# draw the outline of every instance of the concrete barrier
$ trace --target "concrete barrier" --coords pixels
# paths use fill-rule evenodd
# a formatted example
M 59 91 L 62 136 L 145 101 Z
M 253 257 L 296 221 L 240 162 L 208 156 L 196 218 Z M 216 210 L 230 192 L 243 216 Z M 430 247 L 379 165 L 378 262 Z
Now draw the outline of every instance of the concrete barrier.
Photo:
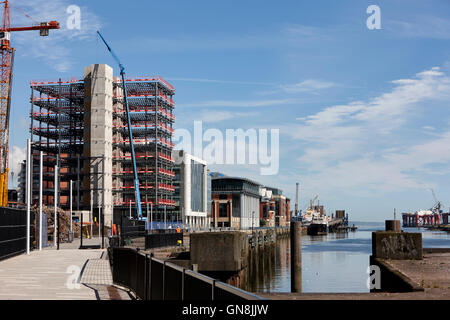
M 248 246 L 248 237 L 245 232 L 213 232 L 191 233 L 190 238 L 190 244 L 191 264 L 198 264 L 198 269 L 200 272 L 205 271 L 230 271 L 234 272 L 242 270 L 247 266 Z
M 424 289 L 419 286 L 410 279 L 400 272 L 391 266 L 385 261 L 382 259 L 377 259 L 370 255 L 370 265 L 374 265 L 379 267 L 381 275 L 380 276 L 380 289 L 373 288 L 369 292 L 405 292 L 424 291 Z
M 403 232 L 399 233 L 390 231 L 377 231 L 372 233 L 372 254 L 374 258 L 400 260 L 419 260 L 423 259 L 422 240 L 422 233 L 409 233 Z

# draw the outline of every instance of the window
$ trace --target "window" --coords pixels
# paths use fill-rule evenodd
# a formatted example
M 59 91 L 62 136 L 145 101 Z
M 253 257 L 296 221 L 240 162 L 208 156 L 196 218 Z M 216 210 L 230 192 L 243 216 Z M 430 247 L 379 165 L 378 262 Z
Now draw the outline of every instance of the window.
M 219 217 L 222 218 L 229 216 L 227 214 L 227 203 L 219 203 Z
M 203 212 L 203 197 L 204 193 L 203 188 L 204 180 L 203 182 L 204 176 L 204 167 L 202 164 L 198 163 L 191 159 L 191 207 L 192 211 Z

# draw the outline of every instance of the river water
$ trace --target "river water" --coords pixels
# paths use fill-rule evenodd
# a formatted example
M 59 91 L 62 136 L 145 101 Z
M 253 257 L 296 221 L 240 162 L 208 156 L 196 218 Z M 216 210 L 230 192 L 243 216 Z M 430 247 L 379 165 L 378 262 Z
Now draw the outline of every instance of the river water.
M 384 223 L 350 222 L 349 226 L 354 224 L 359 228 L 354 232 L 340 234 L 334 233 L 322 236 L 311 236 L 303 235 L 302 240 L 302 292 L 308 293 L 317 292 L 370 292 L 366 284 L 368 277 L 369 256 L 371 255 L 371 232 L 378 230 L 384 230 Z M 285 238 L 277 241 L 274 269 L 270 277 L 262 277 L 252 284 L 253 292 L 290 292 L 290 238 Z M 403 230 L 410 232 L 422 232 L 423 244 L 424 248 L 450 247 L 450 233 L 444 232 L 428 231 L 423 229 L 412 228 Z

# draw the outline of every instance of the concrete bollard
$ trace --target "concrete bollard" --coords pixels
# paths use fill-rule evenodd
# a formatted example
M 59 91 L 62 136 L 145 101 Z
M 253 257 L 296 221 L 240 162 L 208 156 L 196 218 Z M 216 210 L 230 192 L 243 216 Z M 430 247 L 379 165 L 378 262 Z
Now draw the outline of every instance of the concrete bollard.
M 401 232 L 401 229 L 400 220 L 386 220 L 385 223 L 385 230 L 388 231 L 397 232 Z
M 297 221 L 292 221 L 290 227 L 291 267 L 291 292 L 301 293 L 302 289 L 302 243 L 301 239 L 302 233 L 302 228 L 301 223 Z

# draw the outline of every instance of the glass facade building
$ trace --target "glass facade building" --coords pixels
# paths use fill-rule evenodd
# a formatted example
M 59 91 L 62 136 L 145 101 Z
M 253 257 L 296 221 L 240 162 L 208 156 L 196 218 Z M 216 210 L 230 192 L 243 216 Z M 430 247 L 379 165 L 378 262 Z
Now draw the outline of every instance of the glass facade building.
M 204 184 L 205 166 L 201 163 L 196 162 L 196 161 L 191 159 L 190 165 L 191 167 L 191 207 L 192 211 L 202 212 L 205 205 L 204 203 L 203 194 Z

